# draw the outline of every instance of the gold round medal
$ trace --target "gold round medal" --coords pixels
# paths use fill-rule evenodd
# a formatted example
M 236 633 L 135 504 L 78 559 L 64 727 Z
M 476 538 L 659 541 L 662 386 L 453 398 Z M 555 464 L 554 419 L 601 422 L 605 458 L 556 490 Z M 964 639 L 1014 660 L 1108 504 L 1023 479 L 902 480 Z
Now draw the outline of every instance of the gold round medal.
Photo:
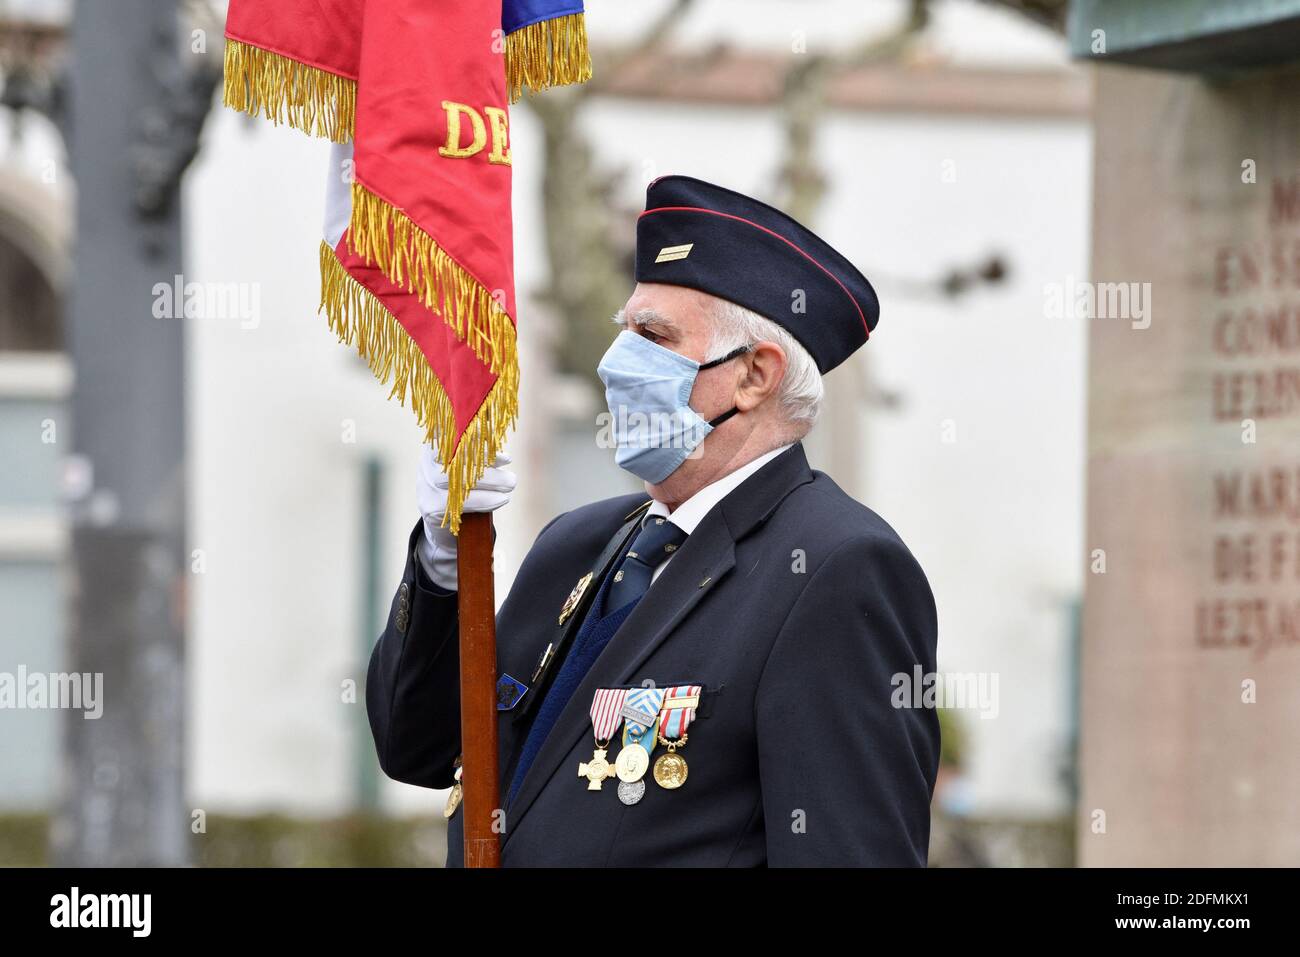
M 684 758 L 674 752 L 669 752 L 659 756 L 654 765 L 654 778 L 659 785 L 667 789 L 680 788 L 687 778 L 688 768 Z
M 621 782 L 634 782 L 642 778 L 649 766 L 649 755 L 644 746 L 638 743 L 632 743 L 623 747 L 618 754 L 615 765 L 616 774 Z

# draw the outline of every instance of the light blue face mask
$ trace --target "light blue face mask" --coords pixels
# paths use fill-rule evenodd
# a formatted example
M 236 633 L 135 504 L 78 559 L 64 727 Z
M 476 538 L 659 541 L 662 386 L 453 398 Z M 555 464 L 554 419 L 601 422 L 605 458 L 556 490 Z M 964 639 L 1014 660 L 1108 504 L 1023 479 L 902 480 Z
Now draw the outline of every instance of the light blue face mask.
M 617 445 L 616 462 L 620 467 L 653 484 L 666 480 L 715 427 L 739 411 L 735 407 L 707 422 L 688 405 L 697 372 L 718 365 L 749 351 L 751 346 L 744 346 L 702 365 L 627 329 L 619 333 L 598 365 L 598 374 L 605 386 L 607 402 L 612 419 L 612 437 Z

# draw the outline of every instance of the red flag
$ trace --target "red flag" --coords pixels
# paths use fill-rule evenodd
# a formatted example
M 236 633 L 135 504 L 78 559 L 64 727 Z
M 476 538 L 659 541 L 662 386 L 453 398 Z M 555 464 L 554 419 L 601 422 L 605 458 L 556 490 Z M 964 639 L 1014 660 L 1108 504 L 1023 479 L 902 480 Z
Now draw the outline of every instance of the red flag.
M 342 143 L 351 139 L 355 113 L 355 90 L 361 55 L 361 32 L 366 0 L 230 0 L 226 24 L 224 105 Z M 511 103 L 519 101 L 525 88 L 540 92 L 552 86 L 585 82 L 592 77 L 582 0 L 504 0 L 494 39 L 503 50 Z M 427 5 L 440 12 L 440 0 L 429 0 Z
M 350 141 L 354 127 L 356 83 L 361 53 L 361 23 L 366 0 L 230 0 L 225 33 L 223 102 L 226 106 L 338 142 Z
M 328 228 L 321 252 L 321 306 L 338 337 L 354 345 L 378 378 L 392 384 L 392 395 L 410 403 L 450 477 L 449 523 L 457 530 L 464 496 L 496 454 L 516 417 L 518 380 L 510 198 L 511 170 L 508 105 L 523 89 L 584 80 L 591 74 L 580 0 L 506 0 L 505 7 L 474 0 L 232 0 L 227 25 L 225 103 L 346 145 L 352 152 L 350 196 L 330 207 L 348 206 L 335 228 Z
M 335 252 L 346 271 L 373 293 L 400 324 L 405 336 L 394 330 L 379 344 L 382 362 L 407 373 L 412 404 L 450 477 L 449 514 L 456 528 L 462 498 L 500 448 L 517 412 L 517 363 L 506 76 L 495 39 L 500 12 L 481 0 L 384 0 L 366 5 L 358 93 L 350 223 Z M 336 328 L 376 322 L 372 306 L 352 317 L 338 312 L 350 303 L 325 295 L 325 309 Z M 431 369 L 436 386 L 421 366 Z

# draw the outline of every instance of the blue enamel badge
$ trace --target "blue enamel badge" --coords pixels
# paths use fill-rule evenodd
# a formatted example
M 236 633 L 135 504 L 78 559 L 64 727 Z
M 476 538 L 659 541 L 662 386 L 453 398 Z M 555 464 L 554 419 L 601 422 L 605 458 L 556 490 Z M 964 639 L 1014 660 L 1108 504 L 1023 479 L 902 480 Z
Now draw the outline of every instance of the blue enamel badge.
M 498 710 L 512 710 L 528 691 L 528 686 L 507 674 L 503 673 L 498 680 L 496 687 Z

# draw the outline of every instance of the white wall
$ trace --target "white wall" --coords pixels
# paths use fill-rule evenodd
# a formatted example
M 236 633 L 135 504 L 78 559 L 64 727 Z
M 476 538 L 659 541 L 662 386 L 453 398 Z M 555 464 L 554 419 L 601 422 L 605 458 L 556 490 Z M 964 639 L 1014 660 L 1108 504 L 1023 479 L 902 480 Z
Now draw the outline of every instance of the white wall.
M 965 715 L 974 748 L 973 793 L 980 809 L 1027 813 L 1062 809 L 1063 794 L 1053 771 L 1067 729 L 1069 620 L 1062 602 L 1078 596 L 1082 585 L 1082 511 L 1086 348 L 1083 324 L 1043 316 L 1043 285 L 1086 274 L 1090 196 L 1090 136 L 1084 124 L 961 120 L 938 123 L 904 119 L 834 127 L 828 134 L 834 156 L 855 157 L 856 174 L 839 176 L 827 216 L 827 230 L 840 235 L 864 234 L 854 214 L 861 209 L 870 223 L 858 261 L 896 278 L 998 251 L 1010 265 L 1009 281 L 950 300 L 917 300 L 883 282 L 881 326 L 865 351 L 879 386 L 902 393 L 902 408 L 870 417 L 863 450 L 869 475 L 866 501 L 895 525 L 926 568 L 939 603 L 941 671 L 997 673 L 1001 707 L 995 719 Z M 956 183 L 942 182 L 939 174 L 947 160 L 955 161 Z M 943 441 L 950 426 L 956 442 Z
M 315 310 L 319 292 L 317 259 L 327 147 L 297 132 L 250 121 L 222 108 L 213 114 L 199 162 L 187 180 L 187 280 L 252 283 L 260 292 L 260 323 L 245 329 L 238 320 L 195 320 L 189 326 L 190 547 L 202 550 L 207 570 L 192 577 L 190 768 L 190 787 L 198 806 L 244 810 L 275 804 L 307 811 L 336 811 L 348 802 L 352 722 L 364 704 L 343 704 L 341 686 L 347 678 L 364 684 L 364 662 L 359 647 L 361 462 L 376 453 L 392 463 L 387 489 L 385 579 L 395 583 L 400 574 L 419 433 L 409 412 L 392 403 L 352 351 L 339 344 Z M 355 444 L 344 442 L 345 419 L 355 422 Z

